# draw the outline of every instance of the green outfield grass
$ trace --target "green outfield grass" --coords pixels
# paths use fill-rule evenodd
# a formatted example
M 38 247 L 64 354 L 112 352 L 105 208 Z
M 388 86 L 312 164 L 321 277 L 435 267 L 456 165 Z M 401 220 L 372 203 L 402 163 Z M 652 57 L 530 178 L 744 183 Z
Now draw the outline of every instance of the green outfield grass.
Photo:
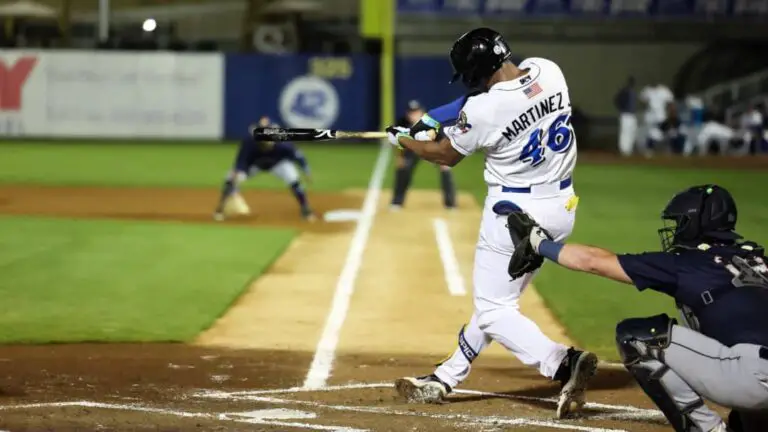
M 83 144 L 28 142 L 0 142 L 0 183 L 34 184 L 68 186 L 124 186 L 147 187 L 219 187 L 226 173 L 232 165 L 238 148 L 235 143 L 188 144 L 182 143 L 168 143 L 140 144 L 99 142 Z M 368 183 L 378 150 L 377 146 L 315 144 L 298 145 L 309 161 L 313 176 L 311 189 L 327 191 L 341 190 L 352 187 L 365 187 Z M 286 188 L 283 183 L 269 175 L 261 175 L 245 183 L 243 188 Z
M 764 198 L 764 185 L 768 183 L 768 172 L 721 169 L 693 169 L 640 166 L 615 166 L 580 163 L 575 173 L 574 183 L 580 201 L 576 227 L 571 240 L 608 248 L 620 253 L 659 250 L 660 246 L 656 230 L 661 226 L 660 211 L 675 192 L 695 184 L 716 183 L 730 190 L 739 205 L 739 232 L 748 238 L 768 244 L 768 199 Z M 630 286 L 609 281 L 593 276 L 569 271 L 548 263 L 537 278 L 535 284 L 547 304 L 564 325 L 575 340 L 609 359 L 617 359 L 613 335 L 615 324 L 624 317 L 645 316 L 662 312 L 676 314 L 672 300 L 666 296 L 649 291 L 640 293 Z M 487 192 L 482 177 L 482 157 L 472 156 L 453 169 L 459 189 L 471 192 L 481 203 Z M 420 164 L 414 180 L 415 187 L 438 187 L 438 176 L 435 169 L 427 164 Z
M 166 223 L 144 223 L 113 221 L 86 221 L 38 218 L 0 217 L 0 296 L 4 310 L 0 317 L 0 343 L 31 343 L 93 341 L 188 341 L 212 324 L 231 304 L 253 278 L 259 275 L 287 246 L 294 234 L 291 230 Z
M 191 339 L 221 315 L 253 278 L 257 277 L 285 248 L 296 233 L 290 230 L 242 228 L 210 225 L 0 217 L 0 295 L 5 313 L 0 316 L 0 342 L 151 341 L 182 341 Z M 237 147 L 234 143 L 131 143 L 3 142 L 0 146 L 0 184 L 26 184 L 60 186 L 142 187 L 218 187 L 234 159 Z M 309 144 L 300 146 L 309 160 L 314 181 L 310 190 L 332 191 L 367 186 L 378 150 L 378 146 L 364 147 L 344 145 Z M 246 183 L 245 188 L 285 188 L 284 184 L 270 175 L 262 175 Z

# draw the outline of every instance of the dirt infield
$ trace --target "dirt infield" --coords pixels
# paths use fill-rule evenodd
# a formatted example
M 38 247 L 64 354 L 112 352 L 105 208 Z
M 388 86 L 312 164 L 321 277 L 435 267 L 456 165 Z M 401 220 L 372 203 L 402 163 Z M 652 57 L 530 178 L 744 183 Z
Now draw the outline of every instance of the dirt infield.
M 461 195 L 459 211 L 448 213 L 440 209 L 438 193 L 415 191 L 409 195 L 406 209 L 396 213 L 386 211 L 387 196 L 381 196 L 351 293 L 338 289 L 350 260 L 347 252 L 357 237 L 354 223 L 307 223 L 299 219 L 295 204 L 286 192 L 246 192 L 245 197 L 258 214 L 231 223 L 296 227 L 303 232 L 286 252 L 213 327 L 188 346 L 160 344 L 12 346 L 0 347 L 0 430 L 155 430 L 172 431 L 205 430 L 248 431 L 276 430 L 401 431 L 493 430 L 654 431 L 668 430 L 660 416 L 622 370 L 602 368 L 590 394 L 591 405 L 583 418 L 558 422 L 552 419 L 557 386 L 516 362 L 498 346 L 491 346 L 478 360 L 468 381 L 442 406 L 407 405 L 394 397 L 390 382 L 399 376 L 428 373 L 435 362 L 455 348 L 457 331 L 471 313 L 471 263 L 480 212 L 469 197 Z M 91 218 L 144 219 L 183 222 L 208 222 L 216 191 L 174 190 L 22 188 L 1 187 L 0 213 Z M 313 357 L 332 317 L 340 318 L 336 305 L 340 292 L 349 305 L 340 316 L 344 324 L 335 335 L 333 366 L 325 387 L 313 390 L 302 387 L 314 366 Z M 318 213 L 338 208 L 360 208 L 363 194 L 355 191 L 343 194 L 311 194 L 311 200 Z M 450 240 L 456 261 L 453 267 L 440 245 L 440 232 Z M 558 341 L 566 337 L 555 324 L 544 330 Z
M 27 215 L 58 217 L 124 219 L 174 222 L 215 223 L 212 216 L 218 197 L 217 190 L 196 189 L 87 188 L 48 187 L 26 186 L 0 186 L 0 214 Z M 243 196 L 251 207 L 252 214 L 227 220 L 227 224 L 289 227 L 316 232 L 350 230 L 350 224 L 309 224 L 301 219 L 297 203 L 288 191 L 278 190 L 245 190 Z M 359 192 L 341 193 L 323 193 L 313 192 L 310 197 L 310 203 L 316 213 L 322 214 L 330 210 L 359 208 L 362 198 Z

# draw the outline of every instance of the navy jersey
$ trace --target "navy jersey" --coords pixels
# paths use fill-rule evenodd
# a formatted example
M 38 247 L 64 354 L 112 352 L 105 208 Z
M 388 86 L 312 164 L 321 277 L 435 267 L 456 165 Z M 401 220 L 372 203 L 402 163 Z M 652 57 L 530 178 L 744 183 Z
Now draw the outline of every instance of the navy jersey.
M 741 343 L 749 343 L 768 346 L 768 286 L 759 284 L 744 286 L 738 282 L 737 271 L 732 265 L 734 258 L 756 256 L 753 252 L 737 246 L 714 246 L 707 250 L 689 249 L 664 252 L 619 255 L 617 260 L 639 290 L 650 289 L 672 296 L 678 304 L 686 306 L 693 314 L 698 322 L 698 331 L 729 347 Z M 765 265 L 752 262 L 751 270 L 766 274 Z
M 251 168 L 255 167 L 263 171 L 269 171 L 281 161 L 290 161 L 296 163 L 305 173 L 309 171 L 309 167 L 306 159 L 302 153 L 289 142 L 276 142 L 273 147 L 268 149 L 260 145 L 249 138 L 244 138 L 241 142 L 235 162 L 235 171 L 249 172 Z

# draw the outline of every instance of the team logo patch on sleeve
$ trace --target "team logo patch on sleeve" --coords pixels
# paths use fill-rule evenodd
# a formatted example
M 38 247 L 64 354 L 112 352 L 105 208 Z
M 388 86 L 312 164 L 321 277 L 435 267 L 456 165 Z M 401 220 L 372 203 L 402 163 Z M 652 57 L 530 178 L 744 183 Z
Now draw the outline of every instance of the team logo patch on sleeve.
M 466 113 L 463 111 L 461 111 L 457 120 L 456 125 L 456 129 L 462 133 L 466 133 L 472 128 L 472 124 L 468 123 Z

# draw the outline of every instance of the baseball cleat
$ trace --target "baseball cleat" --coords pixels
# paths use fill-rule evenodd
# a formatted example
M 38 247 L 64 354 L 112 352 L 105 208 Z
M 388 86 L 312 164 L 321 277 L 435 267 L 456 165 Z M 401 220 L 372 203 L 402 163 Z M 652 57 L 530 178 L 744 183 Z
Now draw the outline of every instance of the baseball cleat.
M 451 391 L 450 387 L 433 374 L 420 377 L 409 377 L 401 378 L 395 381 L 395 388 L 399 395 L 405 399 L 409 403 L 431 403 L 436 404 L 443 403 L 446 397 Z
M 402 205 L 396 204 L 391 204 L 389 208 L 390 212 L 397 212 L 401 210 L 402 209 Z
M 215 212 L 213 215 L 213 219 L 216 221 L 224 221 L 225 219 L 223 212 Z
M 303 219 L 309 222 L 314 222 L 318 219 L 317 218 L 310 208 L 304 208 L 301 213 Z
M 581 410 L 584 406 L 587 386 L 592 377 L 596 374 L 598 362 L 597 356 L 592 353 L 569 348 L 565 358 L 561 364 L 554 378 L 559 380 L 562 386 L 557 405 L 557 418 L 562 419 L 567 417 Z

